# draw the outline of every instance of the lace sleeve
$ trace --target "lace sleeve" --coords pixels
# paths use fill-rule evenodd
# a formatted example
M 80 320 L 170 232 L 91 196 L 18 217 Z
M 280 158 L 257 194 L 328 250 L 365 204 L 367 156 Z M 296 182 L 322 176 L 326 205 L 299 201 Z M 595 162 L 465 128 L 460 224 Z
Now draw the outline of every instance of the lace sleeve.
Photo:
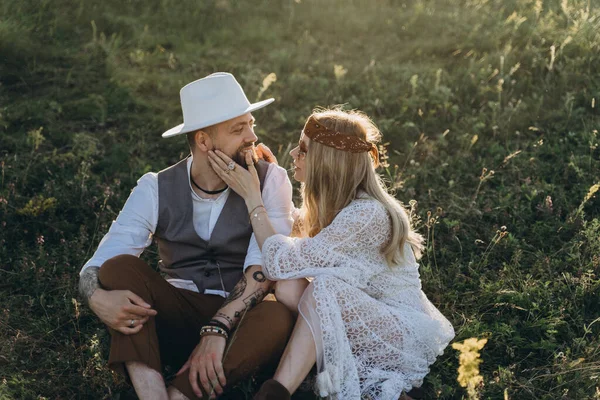
M 369 263 L 369 257 L 381 257 L 379 250 L 381 246 L 388 238 L 390 222 L 387 213 L 381 204 L 374 200 L 355 200 L 338 214 L 331 224 L 313 238 L 292 238 L 281 235 L 275 235 L 268 238 L 263 245 L 263 260 L 267 277 L 272 280 L 294 279 L 302 277 L 313 277 L 323 274 L 332 274 L 352 283 L 363 285 L 367 268 L 374 263 Z

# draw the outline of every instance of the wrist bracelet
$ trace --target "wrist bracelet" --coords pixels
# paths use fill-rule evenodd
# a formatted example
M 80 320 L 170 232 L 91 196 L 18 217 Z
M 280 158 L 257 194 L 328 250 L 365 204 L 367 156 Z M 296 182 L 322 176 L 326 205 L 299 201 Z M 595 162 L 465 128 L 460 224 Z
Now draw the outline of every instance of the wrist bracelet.
M 225 338 L 227 341 L 228 339 L 229 338 L 221 334 L 217 333 L 212 333 L 208 332 L 210 333 L 205 333 L 201 335 L 201 337 L 210 336 L 217 336 Z
M 227 341 L 229 336 L 222 330 L 216 331 L 218 330 L 201 330 L 200 335 L 201 338 L 205 336 L 219 336 L 224 337 Z
M 212 326 L 219 327 L 225 330 L 228 335 L 231 333 L 232 328 L 231 328 L 224 323 L 220 321 L 212 318 L 206 326 Z
M 203 326 L 200 330 L 200 337 L 202 337 L 208 335 L 216 335 L 224 337 L 227 340 L 229 336 L 227 332 L 223 328 L 215 326 L 205 325 L 207 326 Z
M 263 213 L 267 214 L 266 211 L 257 211 L 251 216 L 250 220 L 251 224 L 254 219 L 260 220 L 259 215 Z
M 261 208 L 261 207 L 266 210 L 264 206 L 264 205 L 260 204 L 262 205 L 259 205 L 253 208 L 249 213 L 250 216 L 252 216 L 252 215 L 256 209 Z M 253 216 L 257 216 L 256 214 Z

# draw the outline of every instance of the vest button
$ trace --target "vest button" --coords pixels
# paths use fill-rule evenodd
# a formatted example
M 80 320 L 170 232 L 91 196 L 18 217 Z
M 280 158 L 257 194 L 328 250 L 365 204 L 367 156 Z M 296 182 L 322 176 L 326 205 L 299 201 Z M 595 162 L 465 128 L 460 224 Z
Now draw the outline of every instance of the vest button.
M 209 277 L 211 275 L 210 271 L 206 270 L 205 269 L 204 275 L 205 277 Z

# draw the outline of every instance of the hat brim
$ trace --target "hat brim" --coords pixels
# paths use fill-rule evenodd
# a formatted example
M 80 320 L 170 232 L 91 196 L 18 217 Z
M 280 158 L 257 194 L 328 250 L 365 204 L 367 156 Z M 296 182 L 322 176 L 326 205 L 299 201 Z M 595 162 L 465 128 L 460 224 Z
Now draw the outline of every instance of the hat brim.
M 162 134 L 162 138 L 166 138 L 190 132 L 220 123 L 259 109 L 271 104 L 276 99 L 271 98 L 253 104 L 242 110 L 233 111 L 229 113 L 201 122 L 203 123 L 192 125 L 185 125 L 185 123 L 176 126 L 166 131 Z

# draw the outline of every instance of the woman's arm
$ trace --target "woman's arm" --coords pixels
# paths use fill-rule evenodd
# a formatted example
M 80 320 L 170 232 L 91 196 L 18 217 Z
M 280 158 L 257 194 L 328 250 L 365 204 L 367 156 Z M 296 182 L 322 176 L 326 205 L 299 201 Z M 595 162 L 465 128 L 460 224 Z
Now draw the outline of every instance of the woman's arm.
M 358 287 L 365 285 L 368 277 L 378 269 L 377 265 L 382 265 L 386 262 L 381 258 L 379 251 L 389 236 L 389 219 L 383 206 L 375 200 L 353 202 L 339 213 L 329 225 L 313 237 L 301 238 L 291 238 L 280 235 L 273 235 L 266 240 L 263 246 L 263 270 L 269 280 L 282 280 L 323 275 L 335 276 Z

